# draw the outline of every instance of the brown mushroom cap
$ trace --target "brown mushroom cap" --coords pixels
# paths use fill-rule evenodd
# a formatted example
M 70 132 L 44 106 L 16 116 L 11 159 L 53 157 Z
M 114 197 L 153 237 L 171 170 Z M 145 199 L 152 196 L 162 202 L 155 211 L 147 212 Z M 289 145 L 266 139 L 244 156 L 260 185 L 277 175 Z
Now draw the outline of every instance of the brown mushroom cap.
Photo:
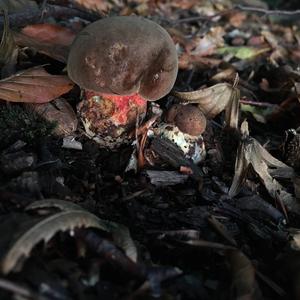
M 206 118 L 202 111 L 197 107 L 192 105 L 182 105 L 178 111 L 174 119 L 174 123 L 179 129 L 181 131 L 190 135 L 194 136 L 198 136 L 204 132 L 206 127 Z
M 139 93 L 143 97 L 148 100 L 156 100 L 166 95 L 172 88 L 176 79 L 178 68 L 178 60 L 175 46 L 167 31 L 157 24 L 144 18 L 135 16 L 119 16 L 104 19 L 94 22 L 81 31 L 72 44 L 69 55 L 67 65 L 69 77 L 82 88 L 108 94 L 130 95 L 135 93 Z

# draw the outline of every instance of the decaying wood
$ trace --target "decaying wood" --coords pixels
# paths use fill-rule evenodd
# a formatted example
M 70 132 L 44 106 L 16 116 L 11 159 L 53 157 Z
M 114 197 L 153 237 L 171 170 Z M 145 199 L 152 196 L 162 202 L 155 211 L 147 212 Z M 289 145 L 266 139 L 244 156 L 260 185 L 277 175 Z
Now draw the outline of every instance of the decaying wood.
M 179 184 L 183 183 L 188 179 L 188 175 L 178 173 L 177 171 L 169 171 L 147 170 L 145 172 L 150 179 L 151 184 L 152 184 L 156 186 L 167 186 Z
M 152 150 L 154 150 L 160 157 L 162 159 L 169 164 L 175 168 L 179 170 L 181 166 L 189 167 L 192 171 L 191 177 L 199 181 L 202 177 L 203 173 L 197 165 L 196 165 L 191 161 L 185 158 L 183 153 L 175 144 L 168 140 L 156 137 L 152 140 L 151 146 Z

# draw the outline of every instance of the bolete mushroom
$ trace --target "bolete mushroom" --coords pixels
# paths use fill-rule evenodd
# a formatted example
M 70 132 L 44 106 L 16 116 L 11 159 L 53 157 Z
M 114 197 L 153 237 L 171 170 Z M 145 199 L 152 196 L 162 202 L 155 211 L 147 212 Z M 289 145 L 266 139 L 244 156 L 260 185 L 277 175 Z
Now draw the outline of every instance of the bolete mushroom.
M 175 46 L 167 31 L 157 24 L 144 18 L 135 16 L 120 16 L 103 19 L 91 24 L 81 31 L 72 44 L 69 55 L 67 67 L 69 77 L 84 90 L 85 98 L 79 105 L 78 110 L 85 127 L 87 133 L 103 146 L 113 148 L 117 147 L 128 140 L 128 134 L 135 126 L 137 117 L 146 113 L 147 101 L 155 101 L 169 93 L 175 82 L 178 69 L 178 60 Z
M 206 119 L 202 111 L 198 107 L 191 105 L 185 105 L 175 104 L 166 112 L 165 117 L 165 122 L 160 124 L 158 128 L 158 133 L 163 137 L 168 139 L 178 146 L 182 150 L 186 157 L 192 159 L 196 163 L 198 163 L 204 159 L 206 154 L 204 142 L 201 134 L 205 131 L 206 125 Z

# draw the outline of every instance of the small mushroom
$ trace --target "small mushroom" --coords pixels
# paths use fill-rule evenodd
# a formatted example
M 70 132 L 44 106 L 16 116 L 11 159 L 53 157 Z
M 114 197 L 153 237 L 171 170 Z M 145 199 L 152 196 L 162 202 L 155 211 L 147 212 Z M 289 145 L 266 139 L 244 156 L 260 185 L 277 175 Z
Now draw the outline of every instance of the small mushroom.
M 168 139 L 178 146 L 182 150 L 186 157 L 192 159 L 195 163 L 199 163 L 204 159 L 206 154 L 204 142 L 201 134 L 205 131 L 206 125 L 206 119 L 202 111 L 198 107 L 191 105 L 185 105 L 175 104 L 166 112 L 165 117 L 165 123 L 161 123 L 158 128 L 158 133 L 163 137 Z
M 206 118 L 203 113 L 198 107 L 191 105 L 183 105 L 185 106 L 180 106 L 180 108 L 177 113 L 174 119 L 174 122 L 177 127 L 184 133 L 186 133 L 192 136 L 198 136 L 202 134 L 205 130 L 206 126 Z
M 175 82 L 178 69 L 178 60 L 175 46 L 169 34 L 159 25 L 142 17 L 132 16 L 119 16 L 104 19 L 94 22 L 81 31 L 72 44 L 69 55 L 67 67 L 69 77 L 84 90 L 85 98 L 78 106 L 78 110 L 87 132 L 91 136 L 103 146 L 113 148 L 117 147 L 128 140 L 128 134 L 135 126 L 137 117 L 146 113 L 147 101 L 155 101 L 169 93 Z

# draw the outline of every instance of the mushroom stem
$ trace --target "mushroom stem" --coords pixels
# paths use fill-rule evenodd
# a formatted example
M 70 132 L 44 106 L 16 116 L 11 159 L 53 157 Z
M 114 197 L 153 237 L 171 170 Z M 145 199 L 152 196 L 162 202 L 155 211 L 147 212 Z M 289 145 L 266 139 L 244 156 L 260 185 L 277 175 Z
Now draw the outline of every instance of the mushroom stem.
M 128 95 L 115 95 L 105 94 L 93 91 L 85 90 L 83 100 L 79 103 L 77 108 L 81 119 L 83 123 L 88 136 L 92 137 L 100 144 L 105 147 L 112 148 L 120 146 L 121 144 L 129 142 L 130 139 L 128 134 L 135 128 L 136 124 L 137 118 L 143 118 L 145 115 L 147 107 L 147 101 L 138 94 Z
M 95 102 L 97 109 L 101 108 L 100 112 L 103 119 L 110 118 L 115 125 L 126 125 L 130 122 L 134 120 L 131 119 L 136 116 L 136 113 L 141 113 L 146 110 L 147 102 L 145 99 L 138 94 L 128 95 L 115 95 L 105 94 L 97 92 L 91 91 L 85 91 L 85 98 L 90 102 Z

